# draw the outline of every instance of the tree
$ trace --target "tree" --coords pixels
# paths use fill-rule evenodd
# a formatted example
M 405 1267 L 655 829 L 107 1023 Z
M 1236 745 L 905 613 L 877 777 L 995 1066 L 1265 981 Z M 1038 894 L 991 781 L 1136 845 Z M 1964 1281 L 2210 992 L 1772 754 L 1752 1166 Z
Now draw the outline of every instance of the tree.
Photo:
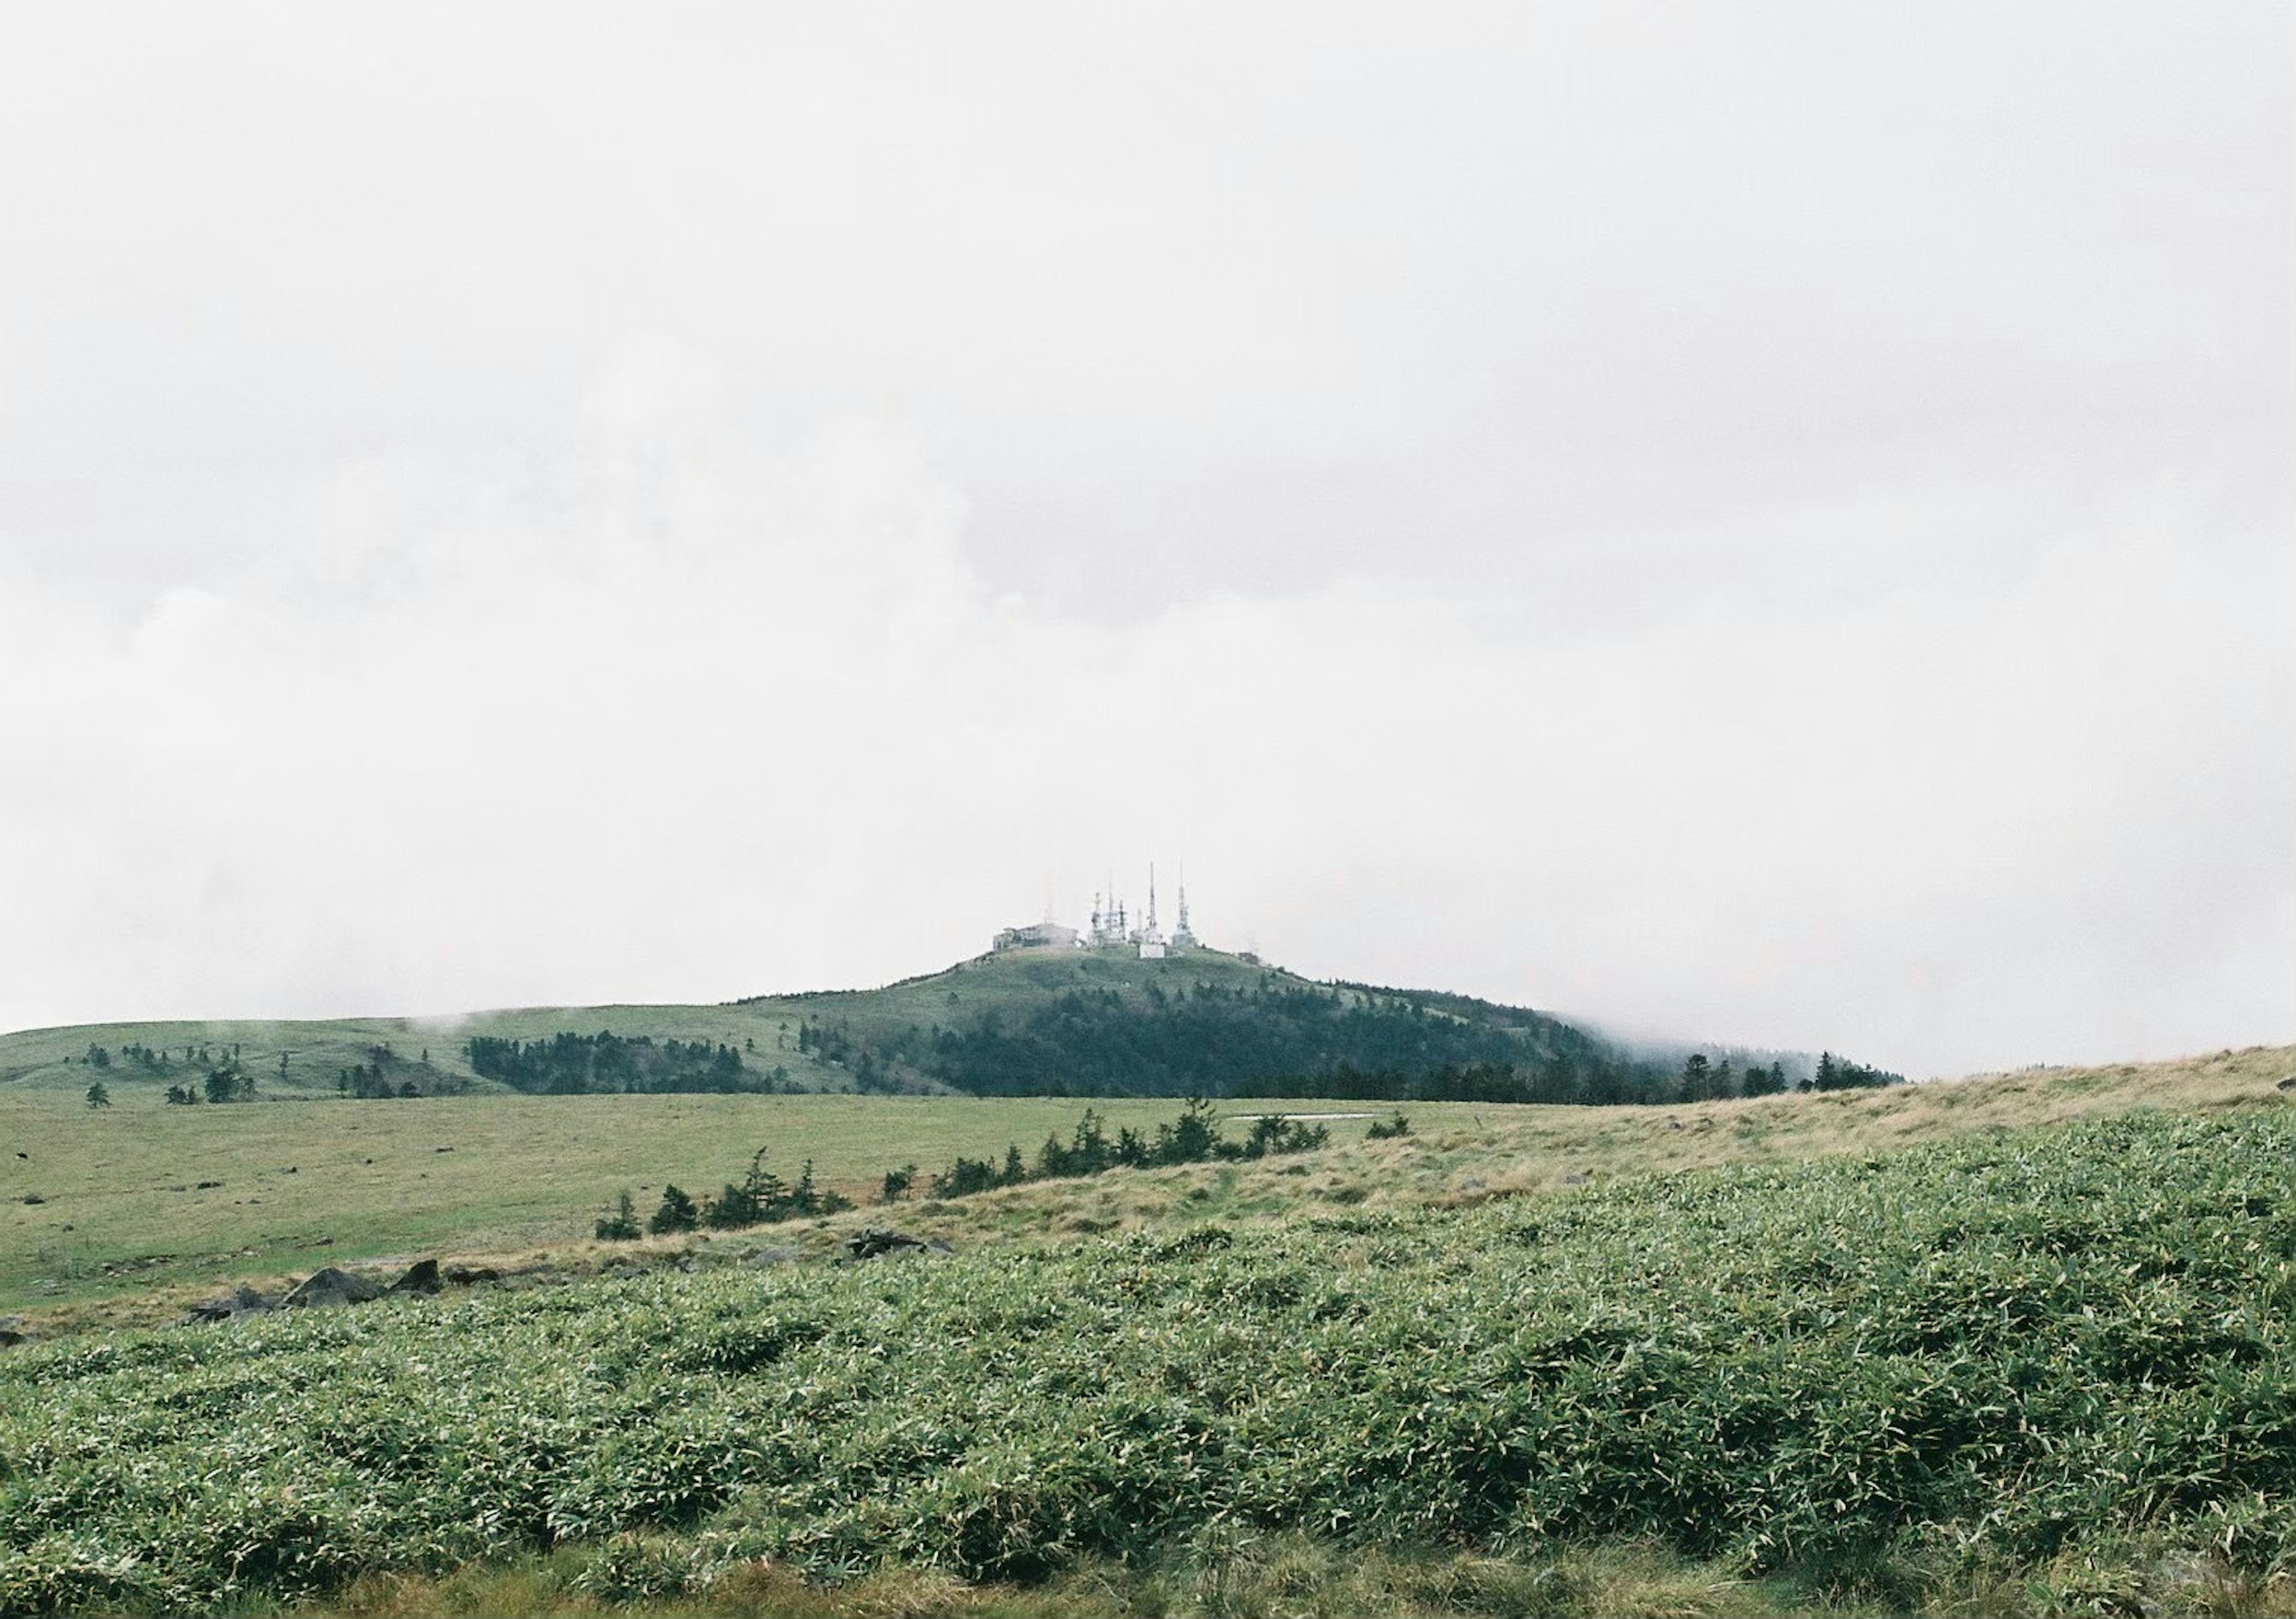
M 619 1240 L 635 1239 L 642 1233 L 636 1219 L 631 1193 L 626 1190 L 619 1194 L 615 1213 L 597 1221 L 594 1229 L 596 1238 L 603 1240 Z
M 914 1163 L 909 1163 L 898 1169 L 886 1172 L 882 1183 L 881 1202 L 890 1205 L 897 1202 L 908 1194 L 914 1185 L 918 1170 Z
M 660 1204 L 648 1222 L 648 1231 L 658 1235 L 695 1231 L 699 1222 L 699 1212 L 692 1197 L 674 1184 L 666 1184 Z
M 108 1049 L 99 1044 L 91 1043 L 86 1050 L 86 1059 L 88 1064 L 99 1069 L 109 1069 L 111 1066 L 111 1057 Z
M 199 1100 L 198 1091 L 188 1085 L 171 1085 L 167 1088 L 164 1100 L 168 1105 L 194 1105 Z
M 86 1105 L 92 1108 L 107 1108 L 112 1105 L 107 1089 L 102 1081 L 99 1080 L 90 1084 L 86 1092 Z
M 1686 1059 L 1681 1075 L 1680 1086 L 1683 1101 L 1697 1101 L 1706 1100 L 1712 1095 L 1712 1075 L 1709 1059 L 1703 1053 L 1693 1053 Z

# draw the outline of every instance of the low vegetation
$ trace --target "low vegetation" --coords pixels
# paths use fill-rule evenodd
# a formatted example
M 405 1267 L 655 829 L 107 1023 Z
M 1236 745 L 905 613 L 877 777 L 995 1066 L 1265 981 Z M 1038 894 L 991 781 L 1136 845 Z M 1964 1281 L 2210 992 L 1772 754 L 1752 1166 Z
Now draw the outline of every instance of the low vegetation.
M 310 1598 L 384 1603 L 390 1570 L 422 1589 L 475 1562 L 529 1574 L 537 1597 L 703 1604 L 857 1579 L 1003 1582 L 1047 1612 L 1100 1578 L 1111 1607 L 1183 1607 L 1195 1570 L 1234 1567 L 1240 1589 L 1280 1591 L 1267 1559 L 1292 1561 L 1295 1590 L 1346 1591 L 1351 1567 L 1422 1588 L 1438 1612 L 1567 1610 L 1570 1577 L 1637 1554 L 1697 1612 L 1819 1602 L 2003 1613 L 2285 1606 L 2296 1558 L 2296 1116 L 2270 1104 L 2212 1116 L 2134 1114 L 1797 1163 L 1761 1162 L 1441 1206 L 1302 1205 L 1279 1222 L 1176 1216 L 1131 1233 L 851 1268 L 729 1269 L 405 1303 L 393 1310 L 61 1342 L 0 1359 L 0 1611 L 234 1608 Z M 1734 1107 L 1854 1108 L 1852 1096 Z M 1422 1129 L 1377 1153 L 1425 1152 Z

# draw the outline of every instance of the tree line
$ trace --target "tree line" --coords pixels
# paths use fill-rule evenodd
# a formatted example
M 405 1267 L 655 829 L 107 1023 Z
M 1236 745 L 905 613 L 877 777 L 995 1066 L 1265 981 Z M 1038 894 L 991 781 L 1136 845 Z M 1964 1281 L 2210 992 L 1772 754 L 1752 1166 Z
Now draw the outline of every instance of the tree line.
M 1319 1149 L 1329 1143 L 1328 1128 L 1270 1115 L 1259 1116 L 1241 1142 L 1225 1138 L 1207 1099 L 1190 1099 L 1179 1117 L 1145 1133 L 1125 1125 L 1111 1135 L 1097 1110 L 1087 1108 L 1065 1141 L 1053 1132 L 1031 1162 L 1016 1143 L 1010 1144 L 1001 1163 L 961 1156 L 926 1181 L 927 1195 L 936 1199 L 958 1198 L 1028 1182 L 1086 1177 L 1115 1167 L 1159 1167 L 1209 1161 L 1246 1161 Z M 849 1198 L 816 1186 L 812 1159 L 805 1161 L 796 1183 L 786 1183 L 764 1166 L 768 1149 L 759 1148 L 742 1183 L 727 1183 L 718 1196 L 699 1200 L 674 1183 L 665 1183 L 660 1206 L 641 1227 L 631 1192 L 621 1191 L 612 1211 L 594 1222 L 598 1239 L 634 1239 L 644 1232 L 664 1235 L 702 1229 L 735 1229 L 839 1212 L 855 1207 Z M 918 1167 L 910 1163 L 883 1174 L 879 1201 L 889 1205 L 901 1201 L 917 1189 Z M 1375 1133 L 1391 1137 L 1409 1132 L 1401 1114 Z
M 475 1035 L 465 1042 L 465 1054 L 475 1074 L 534 1094 L 767 1092 L 788 1079 L 783 1067 L 763 1074 L 748 1065 L 743 1051 L 728 1043 L 671 1039 L 658 1043 L 649 1035 L 620 1036 L 604 1030 L 592 1036 L 564 1031 L 534 1041 Z
M 796 1182 L 787 1182 L 765 1166 L 768 1149 L 758 1149 L 742 1183 L 726 1182 L 718 1196 L 699 1201 L 674 1183 L 665 1183 L 660 1204 L 646 1222 L 644 1230 L 658 1236 L 702 1229 L 730 1230 L 841 1212 L 855 1206 L 848 1198 L 816 1187 L 812 1159 L 804 1161 Z M 594 1231 L 598 1239 L 632 1240 L 641 1234 L 631 1192 L 620 1192 L 614 1211 L 596 1222 Z
M 1001 1163 L 960 1156 L 927 1182 L 928 1196 L 938 1198 L 955 1198 L 1029 1182 L 1082 1177 L 1116 1167 L 1155 1167 L 1216 1160 L 1250 1160 L 1321 1148 L 1328 1143 L 1328 1129 L 1269 1115 L 1258 1117 L 1242 1142 L 1223 1138 L 1208 1099 L 1190 1098 L 1178 1119 L 1159 1125 L 1147 1135 L 1127 1125 L 1110 1136 L 1097 1110 L 1087 1108 L 1066 1142 L 1050 1133 L 1031 1165 L 1016 1142 L 1009 1146 Z M 913 1164 L 885 1176 L 882 1200 L 895 1202 L 913 1187 L 916 1172 Z

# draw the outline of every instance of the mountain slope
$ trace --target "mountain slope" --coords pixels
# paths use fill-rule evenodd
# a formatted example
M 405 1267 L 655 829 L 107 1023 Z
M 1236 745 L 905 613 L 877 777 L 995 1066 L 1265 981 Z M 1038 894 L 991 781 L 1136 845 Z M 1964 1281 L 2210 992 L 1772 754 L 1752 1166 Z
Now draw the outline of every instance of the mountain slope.
M 1304 1094 L 1604 1102 L 1661 1098 L 1677 1071 L 1543 1013 L 1434 992 L 1313 982 L 1249 958 L 1205 949 L 1152 961 L 1125 952 L 1043 949 L 996 953 L 878 989 L 758 997 L 722 1004 L 513 1009 L 438 1019 L 381 1018 L 91 1025 L 0 1035 L 0 1083 L 64 1087 L 201 1087 L 217 1070 L 244 1075 L 258 1096 L 455 1094 L 474 1091 L 834 1091 L 995 1094 Z

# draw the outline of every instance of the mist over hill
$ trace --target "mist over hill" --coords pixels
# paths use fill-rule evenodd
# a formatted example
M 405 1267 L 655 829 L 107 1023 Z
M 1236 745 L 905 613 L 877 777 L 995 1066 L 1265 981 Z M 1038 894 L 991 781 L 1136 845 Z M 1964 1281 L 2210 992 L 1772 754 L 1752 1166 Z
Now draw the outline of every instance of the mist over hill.
M 0 1035 L 0 1083 L 84 1086 L 99 1077 L 126 1096 L 143 1087 L 250 1100 L 337 1096 L 360 1100 L 519 1092 L 531 1094 L 842 1092 L 998 1096 L 1321 1096 L 1344 1100 L 1576 1103 L 1675 1102 L 1798 1088 L 1887 1083 L 1897 1076 L 1829 1057 L 1624 1041 L 1541 1011 L 1439 991 L 1309 980 L 1247 956 L 1200 948 L 1155 960 L 1116 949 L 1027 948 L 998 951 L 878 989 L 757 996 L 726 1004 L 514 1009 L 442 1019 L 382 1018 L 84 1026 Z

